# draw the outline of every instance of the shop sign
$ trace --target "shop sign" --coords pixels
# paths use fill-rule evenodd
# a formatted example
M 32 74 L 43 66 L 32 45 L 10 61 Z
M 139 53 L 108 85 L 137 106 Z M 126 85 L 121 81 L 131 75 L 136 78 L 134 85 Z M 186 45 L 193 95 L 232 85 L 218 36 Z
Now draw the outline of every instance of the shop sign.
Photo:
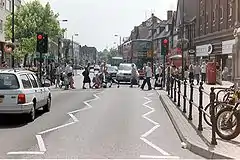
M 209 56 L 209 44 L 206 45 L 196 46 L 196 56 L 199 57 Z
M 235 44 L 235 40 L 233 39 L 234 40 L 223 41 L 222 44 L 222 54 L 231 54 L 233 51 L 233 45 Z

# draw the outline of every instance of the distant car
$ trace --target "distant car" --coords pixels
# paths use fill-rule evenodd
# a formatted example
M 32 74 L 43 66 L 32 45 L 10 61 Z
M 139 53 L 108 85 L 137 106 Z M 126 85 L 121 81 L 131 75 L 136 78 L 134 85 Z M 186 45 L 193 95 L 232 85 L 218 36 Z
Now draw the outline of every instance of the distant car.
M 100 69 L 100 66 L 99 65 L 95 65 L 94 67 L 94 71 L 98 71 L 99 73 Z
M 116 77 L 118 70 L 113 66 L 108 66 L 107 68 L 107 72 L 112 78 L 116 78 Z
M 50 84 L 48 83 L 42 84 L 41 82 L 33 72 L 25 70 L 19 71 L 21 70 L 5 69 L 1 69 L 0 72 L 0 114 L 27 114 L 28 116 L 28 120 L 30 121 L 34 121 L 36 112 L 39 108 L 44 108 L 42 109 L 46 112 L 50 112 L 51 102 L 51 95 L 50 88 L 49 90 Z
M 132 63 L 121 63 L 119 66 L 118 71 L 116 76 L 116 80 L 120 82 L 130 82 L 131 77 Z M 136 66 L 134 63 L 135 67 L 136 67 Z

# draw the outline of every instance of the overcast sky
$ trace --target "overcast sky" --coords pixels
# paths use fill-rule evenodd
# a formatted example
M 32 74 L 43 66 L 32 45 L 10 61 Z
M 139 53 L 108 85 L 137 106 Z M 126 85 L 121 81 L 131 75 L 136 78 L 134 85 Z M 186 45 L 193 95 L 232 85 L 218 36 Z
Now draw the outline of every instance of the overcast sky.
M 152 12 L 161 19 L 166 19 L 167 15 L 166 14 L 167 10 L 176 10 L 177 6 L 177 0 L 40 0 L 43 4 L 49 1 L 54 12 L 59 13 L 60 15 L 59 19 L 67 19 L 69 22 L 62 22 L 60 27 L 68 29 L 67 34 L 64 35 L 71 39 L 73 34 L 78 33 L 79 35 L 78 37 L 74 37 L 74 40 L 78 42 L 82 45 L 94 46 L 100 51 L 107 47 L 116 47 L 116 45 L 119 44 L 119 37 L 114 37 L 115 33 L 123 37 L 128 37 L 133 27 L 139 25 L 143 21 L 150 17 Z M 23 3 L 28 1 L 32 0 L 24 0 Z M 115 41 L 117 44 L 114 44 Z

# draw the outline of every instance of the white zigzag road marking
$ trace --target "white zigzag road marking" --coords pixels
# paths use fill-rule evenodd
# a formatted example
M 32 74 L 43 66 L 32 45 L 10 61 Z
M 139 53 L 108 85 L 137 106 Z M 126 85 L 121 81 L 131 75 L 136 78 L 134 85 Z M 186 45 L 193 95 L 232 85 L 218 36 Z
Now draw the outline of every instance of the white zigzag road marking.
M 37 135 L 36 136 L 40 152 L 36 151 L 37 152 L 31 151 L 24 151 L 12 152 L 8 152 L 7 155 L 22 155 L 26 154 L 35 155 L 39 155 L 44 154 L 47 150 L 44 143 L 43 139 L 41 135 L 50 132 L 66 127 L 74 124 L 80 121 L 73 115 L 73 114 L 92 108 L 92 106 L 88 103 L 99 99 L 101 99 L 96 95 L 98 94 L 102 94 L 103 92 L 102 90 L 102 92 L 95 94 L 92 95 L 96 98 L 92 99 L 82 102 L 89 107 L 84 107 L 84 108 L 69 112 L 70 113 L 67 113 L 71 118 L 74 121 L 63 125 L 62 125 L 46 130 L 41 132 Z
M 147 115 L 149 115 L 153 113 L 154 111 L 155 113 L 155 109 L 147 105 L 148 104 L 152 102 L 152 100 L 150 98 L 146 97 L 143 98 L 147 100 L 149 100 L 142 105 L 145 106 L 145 107 L 150 109 L 151 111 L 148 112 L 141 116 L 155 125 L 154 126 L 153 128 L 152 128 L 148 131 L 141 135 L 140 139 L 147 144 L 165 156 L 157 156 L 160 157 L 165 158 L 166 156 L 170 156 L 170 154 L 165 151 L 154 144 L 146 139 L 147 135 L 148 136 L 158 128 L 161 126 L 156 122 L 147 117 Z M 140 155 L 140 158 L 156 158 L 156 156 L 152 156 Z M 150 93 L 150 94 L 147 95 L 149 96 L 154 95 L 152 94 L 154 93 Z

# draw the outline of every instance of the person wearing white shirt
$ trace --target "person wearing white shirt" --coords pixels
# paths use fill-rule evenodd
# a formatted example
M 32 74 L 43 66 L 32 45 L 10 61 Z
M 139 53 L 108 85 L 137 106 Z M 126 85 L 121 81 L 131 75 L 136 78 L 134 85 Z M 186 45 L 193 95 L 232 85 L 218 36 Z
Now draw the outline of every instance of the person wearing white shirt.
M 145 78 L 141 87 L 142 91 L 143 90 L 147 82 L 148 88 L 148 90 L 151 90 L 152 89 L 150 79 L 151 81 L 152 73 L 151 64 L 149 61 L 148 64 L 146 68 L 146 78 Z
M 206 82 L 206 69 L 207 71 L 206 67 L 206 63 L 204 61 L 201 66 L 201 76 L 202 82 Z

